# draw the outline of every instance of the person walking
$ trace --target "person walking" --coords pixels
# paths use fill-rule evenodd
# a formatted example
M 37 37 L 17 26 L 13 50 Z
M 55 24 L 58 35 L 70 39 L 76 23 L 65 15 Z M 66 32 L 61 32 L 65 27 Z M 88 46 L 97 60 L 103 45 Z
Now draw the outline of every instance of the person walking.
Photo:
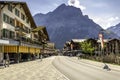
M 78 60 L 80 59 L 80 53 L 77 54 Z
M 41 53 L 40 58 L 42 62 L 42 57 L 43 57 Z
M 5 53 L 4 60 L 4 65 L 5 67 L 9 67 L 10 61 L 8 53 L 6 55 Z

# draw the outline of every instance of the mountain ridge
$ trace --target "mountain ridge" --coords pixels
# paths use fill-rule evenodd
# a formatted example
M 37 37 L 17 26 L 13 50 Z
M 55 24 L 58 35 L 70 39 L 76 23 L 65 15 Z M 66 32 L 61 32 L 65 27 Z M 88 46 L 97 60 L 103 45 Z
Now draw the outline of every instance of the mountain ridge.
M 120 23 L 119 23 L 114 26 L 110 26 L 112 27 L 107 28 L 107 30 L 113 32 L 119 36 L 120 38 Z
M 46 14 L 40 14 L 38 15 L 37 13 L 34 17 L 34 19 L 37 25 L 42 25 L 46 26 L 46 27 L 48 31 L 48 33 L 50 37 L 51 41 L 56 43 L 57 48 L 62 48 L 64 43 L 69 40 L 76 38 L 78 39 L 79 37 L 79 39 L 86 38 L 98 38 L 98 34 L 102 31 L 104 33 L 104 37 L 106 38 L 117 37 L 116 35 L 112 33 L 108 33 L 104 30 L 97 24 L 91 19 L 90 19 L 88 15 L 83 15 L 81 10 L 79 9 L 81 8 L 76 8 L 72 6 L 66 6 L 65 4 L 61 4 L 63 5 L 58 6 L 55 10 Z

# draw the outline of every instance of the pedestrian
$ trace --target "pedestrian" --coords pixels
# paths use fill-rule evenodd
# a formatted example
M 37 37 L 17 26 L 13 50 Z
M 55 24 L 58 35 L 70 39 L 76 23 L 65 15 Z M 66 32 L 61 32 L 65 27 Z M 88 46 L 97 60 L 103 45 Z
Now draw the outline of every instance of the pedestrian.
M 3 67 L 5 67 L 5 61 L 4 58 L 1 62 Z
M 10 61 L 9 56 L 10 55 L 6 54 L 5 54 L 4 59 L 3 63 L 4 61 L 4 66 L 7 67 L 9 67 Z
M 40 56 L 41 62 L 42 60 L 42 53 Z
M 80 53 L 77 54 L 78 60 L 80 59 Z

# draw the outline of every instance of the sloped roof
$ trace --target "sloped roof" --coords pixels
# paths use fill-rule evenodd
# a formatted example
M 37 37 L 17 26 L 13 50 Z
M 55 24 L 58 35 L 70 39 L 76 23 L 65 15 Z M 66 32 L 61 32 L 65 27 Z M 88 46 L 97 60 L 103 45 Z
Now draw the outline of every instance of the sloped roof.
M 32 32 L 37 32 L 44 29 L 44 27 L 38 27 L 34 29 L 33 28 Z
M 23 8 L 25 12 L 25 13 L 28 17 L 29 21 L 30 19 L 31 24 L 31 28 L 36 28 L 37 27 L 32 16 L 28 7 L 26 3 L 27 2 L 14 1 L 0 1 L 0 4 L 5 4 L 5 5 L 9 4 L 13 4 L 17 5 L 20 4 Z
M 72 41 L 77 43 L 82 42 L 83 42 L 88 39 L 72 39 Z
M 32 32 L 37 32 L 42 30 L 43 31 L 45 36 L 46 36 L 46 40 L 49 41 L 49 36 L 47 32 L 47 30 L 45 26 L 38 26 L 38 27 L 32 30 Z
M 110 40 L 108 39 L 103 39 L 103 42 L 108 42 Z M 96 41 L 99 43 L 102 41 L 98 40 Z

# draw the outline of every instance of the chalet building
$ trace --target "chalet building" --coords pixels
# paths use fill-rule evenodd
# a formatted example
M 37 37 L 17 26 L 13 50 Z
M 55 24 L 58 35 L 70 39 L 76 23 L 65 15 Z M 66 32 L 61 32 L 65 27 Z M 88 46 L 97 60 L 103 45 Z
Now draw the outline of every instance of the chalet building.
M 71 42 L 70 41 L 66 41 L 66 44 L 65 42 L 63 50 L 68 51 L 72 50 L 71 49 L 70 46 Z
M 51 42 L 46 42 L 44 41 L 49 41 L 49 39 L 47 31 L 45 27 L 44 26 L 40 26 L 36 28 L 31 32 L 37 33 L 35 34 L 39 34 L 39 38 L 38 38 L 40 42 L 41 40 L 42 44 L 41 54 L 50 55 L 55 54 L 55 44 Z
M 82 50 L 81 49 L 80 43 L 85 41 L 87 39 L 73 39 L 69 41 L 67 41 L 64 45 L 64 50 L 63 48 L 64 55 L 69 55 L 72 56 L 70 55 L 74 56 L 77 55 L 78 51 Z
M 105 39 L 103 40 L 104 44 L 104 48 L 102 50 L 101 45 L 101 44 L 100 40 L 98 40 L 90 38 L 91 39 L 72 39 L 71 42 L 70 40 L 68 44 L 68 41 L 66 44 L 65 42 L 64 49 L 65 50 L 81 50 L 81 48 L 80 43 L 86 41 L 91 43 L 92 47 L 96 48 L 95 49 L 94 53 L 95 51 L 95 54 L 100 55 L 101 54 L 108 55 L 112 53 L 118 55 L 120 55 L 120 47 L 119 43 L 120 45 L 120 40 L 118 39 Z
M 9 1 L 0 1 L 0 61 L 4 60 L 7 54 L 8 55 L 10 60 L 17 62 L 25 60 L 30 60 L 36 58 L 36 57 L 39 58 L 39 54 L 41 53 L 42 45 L 43 41 L 45 43 L 49 38 L 47 33 L 46 28 L 40 27 L 38 29 L 35 23 L 28 7 L 26 3 L 25 2 Z
M 71 46 L 72 50 L 81 50 L 81 48 L 80 43 L 86 41 L 86 39 L 72 39 L 71 42 Z
M 44 50 L 44 54 L 49 55 L 57 55 L 55 47 L 55 43 L 51 42 L 46 42 L 48 43 L 44 46 L 46 46 Z
M 99 40 L 97 40 L 97 44 L 95 52 L 98 56 L 99 55 L 102 53 L 106 54 L 107 52 L 106 53 L 107 47 L 106 43 L 107 44 L 109 40 L 110 39 L 105 39 L 103 40 L 104 44 L 104 49 L 102 49 L 101 45 L 101 41 Z
M 73 39 L 69 41 L 67 41 L 64 45 L 64 49 L 67 50 L 81 50 L 81 48 L 80 43 L 86 41 L 88 39 Z
M 95 47 L 93 48 L 97 47 L 97 41 L 94 39 L 91 38 L 87 39 L 73 39 L 72 38 L 71 43 L 73 46 L 73 50 L 81 50 L 81 44 L 79 44 L 85 41 L 89 42 L 90 44 L 91 42 L 92 47 Z
M 112 53 L 117 55 L 120 54 L 120 40 L 118 39 L 111 39 L 107 42 L 106 47 L 106 53 L 108 54 Z

